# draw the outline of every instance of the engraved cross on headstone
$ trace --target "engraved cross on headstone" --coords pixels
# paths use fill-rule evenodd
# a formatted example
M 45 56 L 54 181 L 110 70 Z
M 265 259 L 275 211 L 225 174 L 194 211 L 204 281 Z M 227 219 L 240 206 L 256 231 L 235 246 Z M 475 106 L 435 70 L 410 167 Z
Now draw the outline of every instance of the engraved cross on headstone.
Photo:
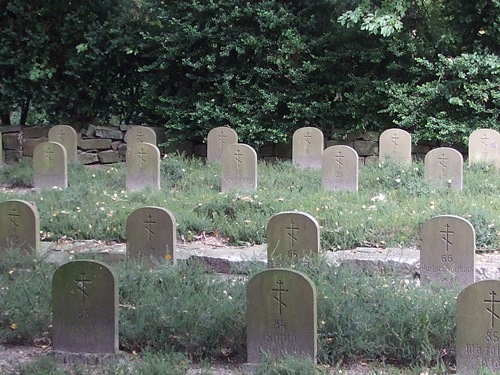
M 452 242 L 450 240 L 450 235 L 454 234 L 454 231 L 451 231 L 450 228 L 449 224 L 446 224 L 445 226 L 445 230 L 440 231 L 441 234 L 443 234 L 442 239 L 445 243 L 445 251 L 448 252 L 449 250 L 449 246 L 453 245 L 452 244 Z
M 482 154 L 483 158 L 486 158 L 488 155 L 488 144 L 487 142 L 489 138 L 488 137 L 486 134 L 483 134 L 482 138 L 481 136 L 481 140 L 483 147 Z
M 244 155 L 241 153 L 240 149 L 237 149 L 236 153 L 234 154 L 236 163 L 236 169 L 239 174 L 240 166 L 242 163 L 241 159 L 239 158 Z
M 445 173 L 445 171 L 447 167 L 445 163 L 448 159 L 449 158 L 446 158 L 444 153 L 443 152 L 439 158 L 438 157 L 439 164 L 441 167 L 440 179 L 444 179 Z
M 81 276 L 80 274 L 80 279 L 76 279 L 74 280 L 77 284 L 78 291 L 79 290 L 82 294 L 82 302 L 84 305 L 86 301 L 86 297 L 89 297 L 89 295 L 86 288 L 87 288 L 87 284 L 92 284 L 92 281 L 86 279 L 86 273 L 82 271 Z
M 138 141 L 142 143 L 143 141 L 144 134 L 143 134 L 141 130 L 138 134 L 137 132 L 137 137 Z
M 226 134 L 225 136 L 223 129 L 220 133 L 218 138 L 220 143 L 220 147 L 222 148 L 224 146 L 225 142 L 224 138 L 226 138 Z
M 60 141 L 64 141 L 64 139 L 65 133 L 63 129 L 60 129 L 58 133 Z
M 51 148 L 50 146 L 45 150 L 45 154 L 48 161 L 48 169 L 51 170 L 52 168 L 52 160 L 53 162 L 52 156 L 54 153 Z
M 490 313 L 491 317 L 491 328 L 494 328 L 495 320 L 495 319 L 499 319 L 499 315 L 495 312 L 495 303 L 500 303 L 500 300 L 496 300 L 495 298 L 496 294 L 493 290 L 490 294 L 491 298 L 492 299 L 487 300 L 483 300 L 484 303 L 489 303 L 490 305 L 491 306 L 485 309 Z
M 295 224 L 293 220 L 292 219 L 290 226 L 286 227 L 285 229 L 289 230 L 287 234 L 290 238 L 292 248 L 297 240 L 298 240 L 296 236 L 295 237 L 295 232 L 299 230 L 299 228 L 295 226 Z
M 277 293 L 277 295 L 273 296 L 273 298 L 278 304 L 279 311 L 279 315 L 283 314 L 282 313 L 282 308 L 288 306 L 283 302 L 283 298 L 282 294 L 285 292 L 288 292 L 288 289 L 283 289 L 283 284 L 282 280 L 278 280 L 277 283 L 278 287 L 277 288 L 273 288 L 272 291 L 273 292 Z
M 152 225 L 156 224 L 156 222 L 154 221 L 152 221 L 152 219 L 151 215 L 148 215 L 147 219 L 144 223 L 145 225 L 145 229 L 148 235 L 148 241 L 151 241 L 154 234 L 154 233 L 152 230 Z
M 304 137 L 306 144 L 306 154 L 309 154 L 309 147 L 311 143 L 311 140 L 312 136 L 309 132 L 305 132 L 307 133 L 304 136 Z
M 335 160 L 337 164 L 337 177 L 342 177 L 343 175 L 343 164 L 342 159 L 346 156 L 342 155 L 341 151 L 338 151 L 338 153 L 335 157 Z
M 138 153 L 139 158 L 141 161 L 141 167 L 144 167 L 145 160 L 144 156 L 145 158 L 146 153 L 142 147 L 141 147 Z
M 17 212 L 16 208 L 14 207 L 9 214 L 9 220 L 12 225 L 12 237 L 11 235 L 10 240 L 14 246 L 16 243 L 17 245 L 18 241 L 17 230 L 19 226 L 17 222 L 17 218 L 20 216 Z

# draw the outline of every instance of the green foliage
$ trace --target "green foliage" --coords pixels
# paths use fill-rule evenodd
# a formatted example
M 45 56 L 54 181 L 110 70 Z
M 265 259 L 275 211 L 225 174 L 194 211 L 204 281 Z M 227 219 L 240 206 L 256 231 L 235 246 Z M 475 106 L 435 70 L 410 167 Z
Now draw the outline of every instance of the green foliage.
M 328 374 L 328 370 L 316 365 L 308 358 L 293 357 L 289 356 L 279 362 L 271 358 L 265 358 L 257 367 L 255 371 L 255 375 L 292 375 L 296 374 L 307 375 L 324 375 Z

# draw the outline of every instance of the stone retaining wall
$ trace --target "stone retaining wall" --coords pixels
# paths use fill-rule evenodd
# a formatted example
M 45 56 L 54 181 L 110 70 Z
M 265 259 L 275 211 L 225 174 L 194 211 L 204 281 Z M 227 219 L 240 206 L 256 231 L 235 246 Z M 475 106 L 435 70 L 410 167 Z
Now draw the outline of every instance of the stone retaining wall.
M 125 133 L 132 126 L 128 125 L 114 126 L 104 126 L 91 125 L 78 131 L 78 159 L 85 164 L 107 164 L 125 161 L 126 147 Z M 32 158 L 34 149 L 37 144 L 47 141 L 50 127 L 46 126 L 0 126 L 0 132 L 2 136 L 5 164 L 16 164 L 24 158 Z M 344 139 L 330 139 L 326 137 L 325 147 L 336 145 L 347 145 L 354 148 L 360 157 L 360 165 L 378 160 L 378 147 L 379 132 L 366 132 L 351 135 Z M 261 147 L 258 151 L 259 158 L 266 160 L 287 160 L 292 158 L 292 148 L 291 143 L 283 143 L 273 144 L 269 143 Z M 161 155 L 177 151 L 190 156 L 206 157 L 207 149 L 206 144 L 185 141 L 176 145 L 160 146 Z M 423 159 L 426 153 L 440 145 L 428 144 L 412 145 L 412 154 L 419 159 Z M 165 129 L 161 127 L 153 127 L 157 135 L 157 141 L 159 145 L 165 142 Z M 464 154 L 466 150 L 458 150 Z

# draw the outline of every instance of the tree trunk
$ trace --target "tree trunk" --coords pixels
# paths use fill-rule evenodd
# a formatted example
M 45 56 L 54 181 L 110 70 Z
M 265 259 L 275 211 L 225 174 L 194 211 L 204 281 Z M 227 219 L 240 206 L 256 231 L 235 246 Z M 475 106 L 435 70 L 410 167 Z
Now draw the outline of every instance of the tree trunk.
M 9 112 L 1 112 L 0 115 L 0 120 L 3 125 L 11 125 L 10 114 Z
M 23 103 L 22 107 L 20 119 L 20 125 L 26 125 L 27 120 L 28 116 L 30 103 L 30 99 L 28 99 Z

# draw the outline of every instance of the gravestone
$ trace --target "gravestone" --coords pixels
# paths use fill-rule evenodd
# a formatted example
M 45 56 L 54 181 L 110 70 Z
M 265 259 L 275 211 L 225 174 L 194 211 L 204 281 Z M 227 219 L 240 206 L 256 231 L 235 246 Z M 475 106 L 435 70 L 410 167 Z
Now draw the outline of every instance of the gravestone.
M 175 263 L 176 237 L 176 221 L 174 215 L 169 211 L 160 207 L 143 207 L 133 211 L 128 217 L 126 223 L 127 257 L 138 259 L 142 257 L 152 258 L 158 260 L 162 260 L 166 259 Z
M 277 360 L 289 356 L 310 358 L 316 363 L 317 345 L 317 302 L 316 289 L 312 281 L 304 274 L 298 271 L 283 269 L 271 269 L 259 273 L 252 277 L 248 283 L 246 297 L 247 319 L 247 362 L 255 364 L 260 362 L 266 354 L 272 359 Z
M 305 127 L 298 129 L 294 132 L 292 140 L 292 162 L 296 167 L 301 168 L 321 169 L 322 165 L 322 156 L 324 148 L 324 137 L 322 132 L 320 129 L 312 127 Z
M 64 146 L 56 142 L 42 142 L 35 147 L 33 155 L 33 169 L 34 189 L 50 189 L 55 187 L 63 189 L 66 189 L 68 185 L 67 164 L 67 154 Z
M 68 163 L 74 163 L 77 159 L 77 134 L 74 128 L 70 126 L 66 125 L 56 125 L 49 130 L 48 135 L 48 140 L 52 142 L 56 142 L 64 146 L 66 150 L 67 160 Z
M 457 333 L 456 342 L 457 374 L 463 375 L 476 374 L 479 368 L 490 369 L 496 373 L 500 373 L 500 280 L 485 280 L 473 284 L 462 290 L 459 295 L 457 301 Z
M 489 163 L 495 165 L 496 168 L 500 167 L 499 153 L 500 143 L 500 134 L 498 131 L 491 129 L 477 129 L 471 133 L 469 137 L 468 156 L 468 160 L 469 164 L 480 163 Z
M 357 152 L 352 148 L 348 146 L 336 145 L 327 148 L 324 152 L 322 158 L 322 185 L 325 190 L 330 191 L 358 191 L 358 170 L 359 160 Z
M 426 154 L 424 161 L 425 167 L 425 180 L 432 185 L 439 188 L 449 188 L 460 191 L 463 189 L 463 157 L 457 150 L 447 147 L 441 147 L 432 150 Z
M 298 261 L 306 256 L 311 256 L 319 254 L 320 238 L 319 225 L 315 218 L 305 212 L 288 211 L 275 214 L 269 221 L 267 227 L 267 250 L 268 266 L 272 267 L 278 264 L 289 264 Z
M 67 263 L 58 268 L 53 275 L 52 284 L 52 312 L 53 316 L 52 329 L 52 338 L 53 350 L 57 352 L 112 354 L 118 352 L 118 284 L 116 274 L 105 264 L 97 261 L 81 260 Z
M 142 143 L 149 143 L 153 145 L 157 146 L 157 139 L 156 132 L 152 129 L 148 127 L 142 126 L 133 126 L 126 132 L 125 137 L 125 141 L 127 144 L 127 149 L 131 144 Z
M 131 145 L 127 145 L 126 162 L 126 186 L 127 190 L 141 190 L 147 188 L 158 190 L 160 189 L 160 154 L 159 150 L 155 145 L 148 143 L 132 143 Z
M 476 241 L 474 228 L 470 222 L 458 216 L 446 215 L 431 218 L 423 224 L 420 234 L 421 238 L 420 261 L 420 280 L 422 285 L 427 284 L 439 284 L 449 287 L 459 287 L 463 288 L 474 283 L 475 271 L 475 245 Z
M 2 167 L 4 163 L 3 145 L 2 134 L 2 133 L 0 133 L 0 167 Z
M 222 153 L 225 146 L 238 143 L 238 136 L 236 132 L 232 129 L 228 127 L 217 127 L 210 130 L 208 134 L 207 141 L 207 161 L 220 163 L 222 160 Z
M 395 128 L 386 130 L 380 135 L 379 142 L 379 159 L 382 161 L 390 160 L 399 161 L 406 164 L 411 164 L 411 152 L 412 148 L 411 141 L 411 134 L 404 130 Z
M 18 249 L 27 254 L 38 255 L 40 250 L 40 225 L 39 214 L 36 206 L 27 201 L 14 199 L 0 203 L 0 249 L 2 252 L 9 249 Z
M 223 148 L 222 165 L 221 192 L 227 192 L 231 190 L 254 191 L 257 189 L 257 154 L 253 148 L 244 144 L 233 144 L 227 145 Z

